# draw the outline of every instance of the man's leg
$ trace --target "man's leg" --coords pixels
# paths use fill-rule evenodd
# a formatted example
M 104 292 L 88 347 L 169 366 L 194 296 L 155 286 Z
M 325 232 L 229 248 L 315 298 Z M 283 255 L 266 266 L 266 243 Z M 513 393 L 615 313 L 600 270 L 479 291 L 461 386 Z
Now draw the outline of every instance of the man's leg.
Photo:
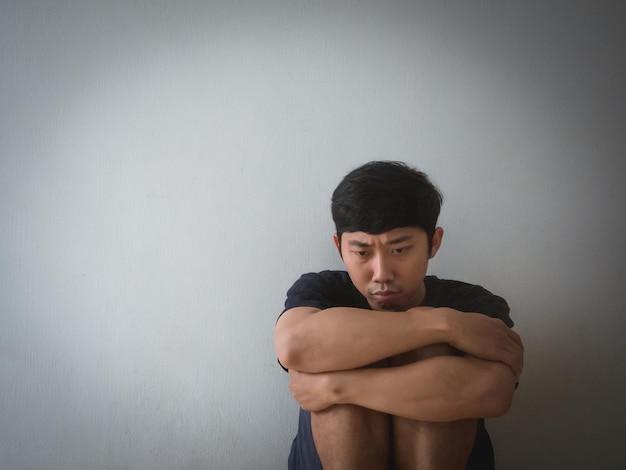
M 388 468 L 390 453 L 390 419 L 389 415 L 353 405 L 336 405 L 326 410 L 311 414 L 311 424 L 315 445 L 324 470 L 379 470 Z
M 392 417 L 392 445 L 396 470 L 437 470 L 442 469 L 449 470 L 464 469 L 472 450 L 476 434 L 477 420 L 473 419 L 447 423 L 437 423 L 423 422 L 397 417 Z M 459 352 L 444 344 L 425 347 L 396 357 L 392 359 L 392 365 L 397 366 L 440 355 L 455 355 Z
M 465 468 L 475 440 L 477 420 L 466 420 L 450 423 L 432 423 L 415 421 L 402 418 L 394 417 L 393 422 L 393 448 L 396 470 L 461 470 Z

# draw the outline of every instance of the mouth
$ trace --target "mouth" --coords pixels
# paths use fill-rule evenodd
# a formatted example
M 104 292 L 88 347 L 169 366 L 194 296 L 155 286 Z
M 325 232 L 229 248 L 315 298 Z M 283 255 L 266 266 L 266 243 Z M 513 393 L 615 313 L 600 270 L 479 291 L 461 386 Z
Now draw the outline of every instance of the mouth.
M 377 291 L 372 294 L 373 297 L 379 301 L 384 302 L 385 302 L 395 297 L 399 294 L 399 292 L 388 290 L 384 290 L 386 291 Z

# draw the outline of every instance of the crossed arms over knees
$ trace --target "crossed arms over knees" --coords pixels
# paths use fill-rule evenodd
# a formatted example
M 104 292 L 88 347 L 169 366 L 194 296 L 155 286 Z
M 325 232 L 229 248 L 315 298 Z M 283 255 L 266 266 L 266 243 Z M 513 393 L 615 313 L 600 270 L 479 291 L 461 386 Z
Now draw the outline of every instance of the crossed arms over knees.
M 464 313 L 447 308 L 416 307 L 404 312 L 375 311 L 341 307 L 324 310 L 306 307 L 298 307 L 285 312 L 278 321 L 275 331 L 275 344 L 280 362 L 291 371 L 290 389 L 303 408 L 312 411 L 320 411 L 335 404 L 353 404 L 394 415 L 422 421 L 446 422 L 469 418 L 492 417 L 504 414 L 510 406 L 516 381 L 522 372 L 523 348 L 520 337 L 500 320 L 480 314 Z M 466 356 L 440 356 L 397 367 L 362 368 L 368 365 L 418 348 L 439 343 L 446 343 L 463 352 Z

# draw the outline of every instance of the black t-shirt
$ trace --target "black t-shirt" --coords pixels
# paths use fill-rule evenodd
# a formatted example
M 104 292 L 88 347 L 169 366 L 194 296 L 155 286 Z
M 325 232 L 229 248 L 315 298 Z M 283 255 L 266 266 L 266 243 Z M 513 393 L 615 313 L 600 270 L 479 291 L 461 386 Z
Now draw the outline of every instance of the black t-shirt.
M 307 306 L 322 309 L 337 307 L 353 307 L 366 309 L 370 308 L 366 298 L 360 294 L 345 271 L 324 271 L 319 273 L 310 273 L 302 275 L 288 291 L 284 311 L 297 307 Z M 491 293 L 482 287 L 458 281 L 440 279 L 434 276 L 426 276 L 424 280 L 426 291 L 422 306 L 453 308 L 463 312 L 481 313 L 504 321 L 510 328 L 514 325 L 509 316 L 509 308 L 505 300 Z M 310 414 L 301 408 L 297 434 L 292 445 L 289 461 L 289 469 L 321 469 L 312 438 L 310 419 Z M 488 470 L 494 468 L 493 450 L 489 436 L 484 425 L 484 421 L 480 418 L 473 450 L 465 469 L 475 469 Z
M 353 307 L 367 309 L 371 308 L 365 297 L 358 291 L 345 271 L 323 271 L 319 273 L 310 273 L 302 275 L 287 292 L 287 298 L 285 302 L 285 311 L 292 308 L 305 306 L 323 309 L 335 307 Z M 440 279 L 435 276 L 426 276 L 424 280 L 426 294 L 421 306 L 440 307 L 447 307 L 466 312 L 480 313 L 503 320 L 510 328 L 514 325 L 509 316 L 509 308 L 505 300 L 497 296 L 480 286 L 457 281 Z

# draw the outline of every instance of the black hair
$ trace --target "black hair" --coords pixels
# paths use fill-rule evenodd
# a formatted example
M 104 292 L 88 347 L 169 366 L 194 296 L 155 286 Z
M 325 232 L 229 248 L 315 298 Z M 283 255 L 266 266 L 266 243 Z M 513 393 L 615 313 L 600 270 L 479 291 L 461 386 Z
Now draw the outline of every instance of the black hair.
M 396 228 L 405 227 L 418 227 L 426 232 L 430 247 L 443 200 L 442 194 L 429 179 L 426 174 L 413 168 L 402 162 L 392 161 L 373 161 L 356 168 L 345 176 L 333 193 L 331 207 L 337 235 L 340 241 L 342 233 L 360 231 L 372 234 L 380 234 Z

